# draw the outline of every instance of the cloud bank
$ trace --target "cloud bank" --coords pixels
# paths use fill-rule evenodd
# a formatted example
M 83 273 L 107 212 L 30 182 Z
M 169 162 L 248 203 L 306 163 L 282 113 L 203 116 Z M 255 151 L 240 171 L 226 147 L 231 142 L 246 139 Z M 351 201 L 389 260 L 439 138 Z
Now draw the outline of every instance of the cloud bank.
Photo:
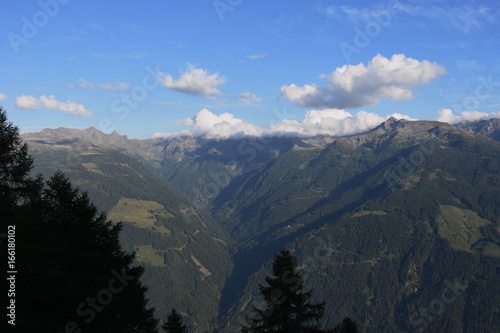
M 216 87 L 225 83 L 226 79 L 217 72 L 210 75 L 206 69 L 197 68 L 190 64 L 189 63 L 187 69 L 182 74 L 178 80 L 176 80 L 170 75 L 160 74 L 159 80 L 162 85 L 167 88 L 191 95 L 200 95 L 204 96 L 217 95 L 223 95 Z
M 272 125 L 270 129 L 270 134 L 284 136 L 294 136 L 307 137 L 319 135 L 342 136 L 350 135 L 365 132 L 379 125 L 386 120 L 391 117 L 398 119 L 405 119 L 410 120 L 409 116 L 398 114 L 393 114 L 386 117 L 364 111 L 359 111 L 354 115 L 344 110 L 338 109 L 326 109 L 321 111 L 315 110 L 306 111 L 304 118 L 301 122 L 294 120 L 282 120 Z
M 412 89 L 417 86 L 426 84 L 432 80 L 446 73 L 446 69 L 437 63 L 432 63 L 426 60 L 421 61 L 406 57 L 404 54 L 395 54 L 389 59 L 379 54 L 370 61 L 367 66 L 361 63 L 357 65 L 345 65 L 338 68 L 330 74 L 323 74 L 319 77 L 327 80 L 328 87 L 320 86 L 314 83 L 300 86 L 294 84 L 281 86 L 281 95 L 299 106 L 311 108 L 332 108 L 341 109 L 377 105 L 382 99 L 397 100 L 409 100 L 413 98 Z
M 435 119 L 438 121 L 445 122 L 452 124 L 463 122 L 472 122 L 482 120 L 487 120 L 495 118 L 500 118 L 500 111 L 490 113 L 486 113 L 477 111 L 462 111 L 460 115 L 455 114 L 451 109 L 444 108 L 438 111 L 439 116 Z
M 342 136 L 365 132 L 377 126 L 392 116 L 398 119 L 406 119 L 411 120 L 409 116 L 399 114 L 395 114 L 385 117 L 363 111 L 359 111 L 354 115 L 344 110 L 339 109 L 311 110 L 306 113 L 302 121 L 291 120 L 285 119 L 274 124 L 269 128 L 265 128 L 252 124 L 246 120 L 240 119 L 229 113 L 224 113 L 217 115 L 206 109 L 202 109 L 194 117 L 180 120 L 175 123 L 189 127 L 190 129 L 175 133 L 156 133 L 152 136 L 155 138 L 161 137 L 168 138 L 179 136 L 193 136 L 209 138 L 221 138 L 251 136 L 294 136 L 307 137 L 321 135 Z
M 7 99 L 7 95 L 2 93 L 0 93 L 0 101 L 6 100 Z
M 48 109 L 53 110 L 58 110 L 63 112 L 87 117 L 92 115 L 92 112 L 86 109 L 82 104 L 78 104 L 71 101 L 63 102 L 58 101 L 54 95 L 47 96 L 43 95 L 38 99 L 32 96 L 28 95 L 17 96 L 15 105 L 17 108 L 26 109 L 33 109 L 39 106 L 42 106 Z

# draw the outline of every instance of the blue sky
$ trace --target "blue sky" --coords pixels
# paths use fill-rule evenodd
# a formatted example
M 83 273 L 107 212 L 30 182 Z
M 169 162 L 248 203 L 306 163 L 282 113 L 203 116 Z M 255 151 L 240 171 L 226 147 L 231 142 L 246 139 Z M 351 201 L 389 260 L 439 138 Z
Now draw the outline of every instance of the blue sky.
M 324 134 L 344 135 L 366 130 L 390 116 L 412 119 L 437 119 L 452 122 L 500 117 L 500 5 L 493 1 L 404 1 L 339 1 L 151 0 L 141 2 L 56 0 L 24 1 L 5 0 L 0 5 L 0 104 L 7 110 L 9 119 L 25 132 L 57 127 L 85 128 L 92 126 L 109 133 L 114 130 L 133 138 L 145 138 L 177 132 L 209 136 L 272 133 L 307 135 Z

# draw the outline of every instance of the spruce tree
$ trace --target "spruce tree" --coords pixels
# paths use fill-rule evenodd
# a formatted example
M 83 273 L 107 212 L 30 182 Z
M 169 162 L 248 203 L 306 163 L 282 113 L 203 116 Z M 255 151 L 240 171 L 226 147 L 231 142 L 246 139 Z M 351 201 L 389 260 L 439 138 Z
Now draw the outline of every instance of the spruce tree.
M 0 106 L 0 203 L 0 212 L 2 216 L 2 224 L 7 222 L 14 215 L 14 211 L 20 202 L 24 200 L 33 184 L 33 180 L 28 176 L 32 168 L 33 160 L 28 152 L 28 146 L 21 141 L 18 128 L 11 123 L 7 121 L 7 115 L 4 109 Z
M 343 319 L 343 321 L 334 328 L 333 333 L 359 333 L 356 323 L 349 317 L 347 317 Z
M 171 313 L 168 314 L 167 324 L 166 322 L 162 327 L 167 333 L 189 333 L 189 332 L 186 327 L 183 323 L 181 317 L 177 312 L 175 309 L 172 309 Z
M 119 241 L 120 224 L 113 224 L 107 220 L 105 213 L 99 213 L 86 194 L 73 187 L 69 181 L 61 172 L 57 172 L 23 208 L 17 222 L 19 233 L 22 237 L 19 247 L 19 264 L 23 269 L 21 288 L 19 295 L 19 312 L 26 317 L 19 321 L 19 327 L 31 332 L 65 332 L 69 326 L 76 332 L 111 332 L 130 333 L 134 332 L 152 333 L 157 332 L 157 321 L 154 317 L 154 309 L 147 309 L 146 288 L 139 280 L 143 273 L 143 267 L 133 265 L 134 255 L 122 251 Z
M 266 285 L 260 285 L 260 292 L 264 299 L 266 306 L 262 309 L 253 306 L 253 316 L 246 319 L 251 325 L 242 328 L 242 332 L 246 333 L 267 332 L 298 333 L 307 332 L 326 332 L 320 328 L 320 322 L 324 314 L 324 309 L 325 303 L 312 304 L 311 299 L 312 291 L 304 292 L 303 279 L 297 267 L 297 260 L 289 250 L 281 250 L 273 259 L 272 269 L 273 275 L 265 278 Z

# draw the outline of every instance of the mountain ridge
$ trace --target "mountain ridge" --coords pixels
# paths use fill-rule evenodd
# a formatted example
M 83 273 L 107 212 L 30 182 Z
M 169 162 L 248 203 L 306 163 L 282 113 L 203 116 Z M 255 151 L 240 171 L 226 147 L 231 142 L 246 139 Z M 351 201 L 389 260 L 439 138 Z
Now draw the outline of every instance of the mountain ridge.
M 169 142 L 176 142 L 178 143 L 187 141 L 192 143 L 198 139 L 204 142 L 211 141 L 238 140 L 232 137 L 216 139 L 207 139 L 202 137 L 186 136 L 173 136 L 169 138 L 129 139 L 126 135 L 122 135 L 114 131 L 110 134 L 106 134 L 94 127 L 89 127 L 85 129 L 79 129 L 61 127 L 57 128 L 46 128 L 38 132 L 22 133 L 23 140 L 39 143 L 56 143 L 63 140 L 74 139 L 86 140 L 92 144 L 107 148 L 126 148 L 127 145 L 139 147 L 144 147 L 139 143 L 143 142 L 154 145 Z M 295 139 L 305 142 L 317 140 L 323 138 L 331 138 L 354 137 L 363 135 L 383 129 L 387 130 L 391 129 L 404 128 L 410 124 L 410 128 L 418 129 L 420 127 L 429 125 L 436 127 L 452 127 L 462 129 L 472 133 L 490 137 L 498 141 L 498 136 L 500 132 L 500 119 L 481 120 L 474 122 L 463 122 L 452 125 L 444 122 L 429 120 L 411 120 L 390 118 L 368 131 L 345 136 L 338 136 L 320 135 L 307 137 L 295 136 L 285 136 L 279 135 L 259 137 L 243 137 L 243 139 L 248 138 L 261 139 L 264 141 L 267 137 Z

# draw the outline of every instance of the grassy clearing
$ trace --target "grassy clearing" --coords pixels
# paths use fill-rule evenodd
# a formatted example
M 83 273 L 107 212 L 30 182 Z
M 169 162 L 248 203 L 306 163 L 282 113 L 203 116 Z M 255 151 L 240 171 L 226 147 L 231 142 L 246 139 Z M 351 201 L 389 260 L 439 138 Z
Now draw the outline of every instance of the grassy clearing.
M 500 248 L 496 245 L 487 241 L 481 241 L 473 248 L 471 247 L 483 237 L 480 228 L 492 222 L 478 216 L 475 212 L 449 205 L 440 205 L 441 214 L 437 217 L 438 229 L 440 236 L 448 240 L 452 248 L 456 250 L 474 253 L 480 253 L 484 255 L 500 257 Z
M 496 257 L 500 257 L 500 247 L 497 245 L 493 243 L 485 241 L 481 241 L 483 242 L 479 242 L 474 248 L 474 251 L 476 251 L 483 254 L 484 255 Z
M 165 227 L 154 225 L 157 221 L 156 216 L 164 218 L 170 218 L 175 217 L 167 211 L 163 205 L 155 201 L 149 201 L 126 198 L 121 198 L 115 207 L 112 208 L 108 215 L 109 219 L 114 221 L 131 222 L 137 227 L 151 230 L 158 233 L 170 235 L 171 231 Z
M 96 163 L 82 163 L 82 165 L 87 171 L 97 173 L 103 175 L 105 174 L 99 169 L 99 168 Z
M 147 263 L 151 264 L 152 266 L 161 267 L 166 267 L 163 256 L 159 255 L 157 250 L 152 247 L 152 245 L 144 245 L 142 246 L 137 246 L 135 247 L 136 251 L 136 260 Z

